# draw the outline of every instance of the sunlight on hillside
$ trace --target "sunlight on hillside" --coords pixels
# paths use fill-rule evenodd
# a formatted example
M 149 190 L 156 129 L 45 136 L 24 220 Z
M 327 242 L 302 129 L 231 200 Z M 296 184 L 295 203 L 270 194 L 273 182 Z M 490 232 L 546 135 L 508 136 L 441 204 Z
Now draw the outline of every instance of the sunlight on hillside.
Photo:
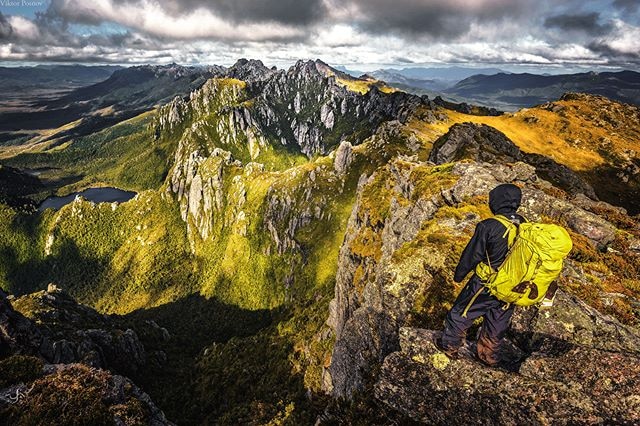
M 634 122 L 624 120 L 634 118 L 626 115 L 621 105 L 598 97 L 595 102 L 575 101 L 559 101 L 549 104 L 499 116 L 483 116 L 469 115 L 445 109 L 449 121 L 430 123 L 414 120 L 407 124 L 425 139 L 436 138 L 447 132 L 452 125 L 465 122 L 489 125 L 501 131 L 525 152 L 545 155 L 577 171 L 588 171 L 606 163 L 613 157 L 621 157 L 637 148 L 640 137 L 640 130 Z
M 358 79 L 347 79 L 337 78 L 336 82 L 349 90 L 357 93 L 364 94 L 368 93 L 371 87 L 376 86 L 381 92 L 389 94 L 397 91 L 398 90 L 385 84 L 384 82 Z

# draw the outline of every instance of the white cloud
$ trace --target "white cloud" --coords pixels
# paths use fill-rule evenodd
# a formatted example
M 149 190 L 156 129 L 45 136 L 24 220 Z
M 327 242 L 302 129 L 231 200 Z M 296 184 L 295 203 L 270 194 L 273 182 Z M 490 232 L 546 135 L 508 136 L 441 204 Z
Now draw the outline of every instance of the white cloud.
M 26 57 L 33 59 L 65 58 L 94 61 L 96 57 L 118 62 L 168 62 L 232 64 L 238 57 L 254 57 L 279 66 L 287 65 L 300 58 L 306 59 L 321 58 L 330 63 L 347 65 L 356 69 L 369 70 L 376 67 L 406 63 L 427 64 L 465 63 L 478 64 L 512 64 L 523 63 L 546 65 L 640 63 L 640 28 L 622 20 L 600 19 L 613 31 L 598 38 L 583 34 L 579 37 L 569 37 L 563 31 L 550 31 L 543 26 L 546 17 L 577 10 L 577 0 L 558 2 L 541 0 L 535 4 L 519 0 L 305 0 L 315 4 L 322 2 L 322 17 L 319 21 L 277 20 L 255 13 L 248 19 L 228 18 L 220 8 L 221 0 L 190 0 L 189 7 L 171 9 L 167 0 L 52 0 L 50 11 L 41 18 L 30 19 L 20 16 L 6 16 L 4 28 L 10 27 L 0 53 L 0 58 Z M 370 26 L 384 19 L 385 8 L 391 8 L 395 20 L 389 30 Z M 430 12 L 442 18 L 443 28 L 421 32 L 433 17 Z M 459 33 L 447 26 L 449 19 L 459 17 L 465 21 Z M 420 12 L 405 22 L 404 9 Z M 251 0 L 243 0 L 243 7 L 252 7 Z M 409 26 L 408 32 L 395 30 L 403 25 Z M 273 0 L 261 0 L 264 7 Z
M 314 46 L 334 47 L 345 46 L 357 46 L 366 44 L 367 40 L 367 36 L 359 32 L 352 26 L 344 24 L 337 24 L 326 28 L 324 27 L 319 29 L 316 37 L 311 40 Z
M 32 41 L 39 39 L 40 35 L 38 28 L 32 21 L 21 16 L 11 16 L 8 18 L 8 22 L 11 26 L 13 30 L 14 35 L 19 38 Z
M 197 8 L 184 15 L 174 16 L 166 10 L 157 2 L 150 0 L 142 0 L 136 3 L 130 2 L 119 3 L 112 0 L 96 0 L 89 2 L 82 0 L 61 0 L 56 3 L 56 10 L 68 18 L 74 18 L 80 21 L 93 22 L 107 21 L 116 23 L 135 30 L 142 31 L 155 36 L 182 39 L 212 38 L 224 40 L 255 40 L 284 39 L 304 36 L 304 31 L 295 27 L 274 23 L 249 23 L 237 25 L 214 14 L 210 9 L 202 8 Z
M 610 35 L 603 37 L 598 40 L 598 44 L 605 46 L 614 51 L 623 54 L 635 56 L 640 56 L 640 27 L 630 25 L 620 20 L 614 20 L 614 24 L 615 30 Z

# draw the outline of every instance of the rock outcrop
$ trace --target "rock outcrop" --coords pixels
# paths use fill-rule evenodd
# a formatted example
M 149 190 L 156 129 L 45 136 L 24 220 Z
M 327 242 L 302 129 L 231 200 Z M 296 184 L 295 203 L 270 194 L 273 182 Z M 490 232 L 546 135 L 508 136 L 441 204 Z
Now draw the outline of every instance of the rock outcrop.
M 335 396 L 347 397 L 364 389 L 374 377 L 375 367 L 399 346 L 398 329 L 421 320 L 438 327 L 454 296 L 454 286 L 451 275 L 459 256 L 477 221 L 490 215 L 485 201 L 488 191 L 501 183 L 511 182 L 523 186 L 522 213 L 531 220 L 550 219 L 561 221 L 573 234 L 585 239 L 590 247 L 605 249 L 615 239 L 616 227 L 603 218 L 572 203 L 565 194 L 537 176 L 534 167 L 520 162 L 505 165 L 465 162 L 437 166 L 397 159 L 368 178 L 362 178 L 344 241 L 340 252 L 334 299 L 331 303 L 328 322 L 336 337 L 331 363 L 324 373 L 324 388 Z M 613 341 L 609 347 L 593 346 L 599 350 L 623 349 L 629 351 L 637 338 L 621 339 L 629 329 L 612 324 L 581 305 L 569 315 L 584 324 L 591 324 L 590 331 L 576 331 L 575 344 L 583 344 L 587 341 Z M 577 286 L 589 285 L 579 263 L 569 260 L 563 278 Z M 560 318 L 546 323 L 543 315 L 534 324 L 542 330 L 562 327 Z M 579 301 L 561 295 L 562 304 L 576 306 Z M 540 330 L 530 344 L 524 345 L 527 349 L 545 332 Z M 559 307 L 557 312 L 571 312 L 568 308 Z
M 640 391 L 640 359 L 637 353 L 604 351 L 563 341 L 562 350 L 554 351 L 544 348 L 528 356 L 520 366 L 518 373 L 485 367 L 471 356 L 453 360 L 437 350 L 433 342 L 439 333 L 415 328 L 400 328 L 400 350 L 386 357 L 374 392 L 377 399 L 416 420 L 430 424 L 485 424 L 489 419 L 496 424 L 591 424 L 603 423 L 632 424 L 640 417 L 640 403 L 637 396 Z M 464 350 L 471 354 L 474 350 L 467 344 Z
M 98 424 L 105 421 L 122 424 L 172 425 L 148 396 L 127 378 L 105 369 L 134 376 L 147 361 L 145 350 L 136 333 L 130 329 L 123 331 L 117 328 L 111 319 L 77 303 L 54 285 L 50 285 L 48 290 L 10 300 L 0 289 L 0 424 L 31 424 L 38 422 Z M 46 418 L 56 412 L 58 417 Z M 152 329 L 158 325 L 148 323 Z
M 505 134 L 490 126 L 467 123 L 453 125 L 447 133 L 435 141 L 428 160 L 441 164 L 464 159 L 472 159 L 476 161 L 497 164 L 511 163 L 521 161 L 534 166 L 539 176 L 553 183 L 573 195 L 584 194 L 593 199 L 598 199 L 591 185 L 566 166 L 562 165 L 547 157 L 537 154 L 523 153 Z
M 112 319 L 76 302 L 69 295 L 51 285 L 49 291 L 43 291 L 20 297 L 10 302 L 6 297 L 2 302 L 0 318 L 4 318 L 0 327 L 2 331 L 3 349 L 7 348 L 5 355 L 16 354 L 36 355 L 51 363 L 81 363 L 97 368 L 110 369 L 126 375 L 134 375 L 147 363 L 147 354 L 135 331 L 131 329 L 122 330 Z

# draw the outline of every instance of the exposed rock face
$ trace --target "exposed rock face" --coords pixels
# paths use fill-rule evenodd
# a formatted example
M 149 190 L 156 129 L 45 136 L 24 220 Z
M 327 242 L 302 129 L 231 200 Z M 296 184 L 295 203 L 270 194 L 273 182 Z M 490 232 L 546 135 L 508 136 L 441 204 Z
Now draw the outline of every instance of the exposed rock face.
M 226 71 L 225 75 L 229 77 L 249 82 L 263 80 L 273 73 L 274 71 L 266 67 L 260 60 L 250 59 L 243 59 L 238 60 L 235 64 Z
M 343 141 L 340 145 L 336 151 L 334 161 L 334 168 L 337 173 L 341 175 L 345 174 L 352 160 L 352 147 L 351 143 L 347 141 Z
M 522 213 L 533 221 L 545 216 L 565 219 L 570 230 L 591 239 L 593 245 L 604 247 L 615 237 L 615 227 L 602 218 L 550 193 L 550 184 L 538 178 L 533 167 L 526 164 L 498 165 L 463 162 L 449 166 L 448 173 L 428 165 L 397 160 L 370 177 L 360 179 L 358 199 L 353 209 L 345 239 L 340 252 L 334 299 L 331 303 L 328 322 L 337 337 L 330 365 L 325 373 L 324 388 L 337 396 L 349 396 L 354 392 L 363 389 L 376 365 L 398 346 L 398 329 L 408 323 L 418 298 L 428 294 L 442 292 L 437 287 L 449 288 L 445 278 L 454 268 L 459 253 L 443 251 L 429 242 L 447 241 L 443 245 L 449 251 L 454 244 L 466 244 L 474 225 L 480 218 L 476 213 L 446 214 L 452 209 L 463 208 L 469 200 L 479 200 L 500 183 L 513 182 L 524 186 Z M 595 332 L 612 336 L 618 330 L 597 326 Z M 426 225 L 434 230 L 436 236 L 419 236 Z M 579 281 L 586 279 L 579 274 L 573 278 Z
M 228 202 L 223 190 L 224 175 L 229 166 L 239 166 L 260 160 L 263 153 L 273 150 L 274 146 L 283 145 L 308 156 L 327 153 L 339 145 L 348 134 L 354 137 L 353 144 L 358 144 L 376 132 L 384 122 L 406 121 L 420 106 L 423 112 L 436 108 L 426 99 L 403 93 L 383 94 L 374 88 L 365 95 L 350 91 L 335 82 L 335 77 L 327 74 L 326 66 L 320 62 L 298 62 L 288 70 L 272 71 L 258 61 L 241 60 L 226 72 L 226 76 L 244 80 L 212 79 L 191 94 L 188 101 L 177 99 L 163 107 L 156 123 L 156 136 L 180 138 L 174 159 L 174 166 L 168 178 L 168 188 L 180 202 L 182 216 L 188 227 L 190 237 L 197 234 L 205 240 L 212 235 L 215 217 Z M 335 168 L 338 174 L 343 176 L 351 160 L 349 144 L 340 145 Z M 304 213 L 299 222 L 305 224 Z
M 132 329 L 121 330 L 108 318 L 85 306 L 77 304 L 72 298 L 56 288 L 52 293 L 43 291 L 15 299 L 13 304 L 18 308 L 14 311 L 8 300 L 4 300 L 2 309 L 9 320 L 9 326 L 2 328 L 11 349 L 7 354 L 27 354 L 38 355 L 52 363 L 67 363 L 80 362 L 94 367 L 111 369 L 126 374 L 135 374 L 146 362 L 147 354 L 136 333 Z M 21 308 L 29 317 L 20 313 Z
M 374 88 L 365 95 L 352 92 L 336 83 L 335 77 L 326 72 L 326 65 L 319 61 L 298 62 L 288 70 L 276 72 L 263 82 L 252 85 L 251 91 L 260 90 L 254 109 L 257 121 L 265 132 L 272 132 L 286 145 L 297 145 L 302 153 L 308 156 L 316 154 L 325 154 L 332 149 L 348 134 L 362 132 L 360 139 L 353 141 L 357 144 L 373 133 L 377 126 L 386 120 L 396 120 L 405 121 L 419 106 L 432 107 L 428 102 L 416 96 L 400 93 L 385 95 Z
M 530 154 L 522 152 L 514 143 L 501 132 L 490 126 L 467 123 L 453 125 L 448 132 L 436 141 L 429 157 L 430 161 L 440 164 L 460 160 L 464 158 L 473 159 L 477 161 L 498 164 L 520 161 L 533 165 L 536 169 L 537 174 L 541 177 L 552 182 L 573 195 L 581 193 L 586 195 L 593 199 L 597 198 L 591 185 L 567 167 L 558 163 L 547 157 L 537 154 Z
M 375 385 L 376 398 L 416 420 L 431 424 L 466 424 L 485 423 L 489 418 L 499 424 L 547 424 L 551 423 L 578 424 L 608 423 L 631 424 L 640 416 L 640 406 L 637 396 L 640 389 L 640 359 L 637 354 L 605 351 L 564 342 L 562 351 L 540 350 L 526 359 L 519 369 L 519 374 L 486 367 L 471 358 L 450 359 L 436 349 L 433 342 L 438 333 L 422 329 L 402 328 L 399 333 L 401 350 L 390 355 L 385 359 L 379 381 Z

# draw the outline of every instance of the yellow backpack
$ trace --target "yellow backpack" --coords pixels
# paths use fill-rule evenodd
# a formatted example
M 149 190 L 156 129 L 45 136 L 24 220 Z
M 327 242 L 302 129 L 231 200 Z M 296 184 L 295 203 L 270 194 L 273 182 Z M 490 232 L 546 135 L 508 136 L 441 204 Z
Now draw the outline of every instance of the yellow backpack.
M 572 241 L 568 233 L 563 227 L 554 224 L 524 223 L 517 226 L 504 216 L 497 215 L 493 218 L 499 221 L 507 228 L 504 236 L 508 236 L 509 251 L 504 261 L 496 271 L 492 268 L 487 254 L 487 265 L 483 261 L 477 265 L 475 272 L 492 294 L 500 300 L 520 306 L 528 306 L 536 304 L 543 299 L 550 285 L 558 276 L 562 270 L 564 258 L 568 255 L 572 248 Z

